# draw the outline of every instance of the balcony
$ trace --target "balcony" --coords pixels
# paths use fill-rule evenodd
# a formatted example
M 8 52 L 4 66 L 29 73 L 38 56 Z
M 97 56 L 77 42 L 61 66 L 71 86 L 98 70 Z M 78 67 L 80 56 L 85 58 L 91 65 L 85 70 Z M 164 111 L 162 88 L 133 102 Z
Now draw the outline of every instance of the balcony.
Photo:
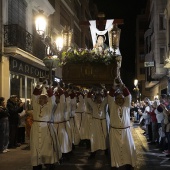
M 44 66 L 42 60 L 45 56 L 45 45 L 42 41 L 40 37 L 36 36 L 34 36 L 18 25 L 17 24 L 14 24 L 10 25 L 5 25 L 4 28 L 4 49 L 5 53 L 13 56 L 13 54 L 16 55 L 23 60 L 25 60 L 21 58 L 25 58 L 26 61 L 27 59 L 31 61 L 33 60 L 35 62 L 40 64 Z

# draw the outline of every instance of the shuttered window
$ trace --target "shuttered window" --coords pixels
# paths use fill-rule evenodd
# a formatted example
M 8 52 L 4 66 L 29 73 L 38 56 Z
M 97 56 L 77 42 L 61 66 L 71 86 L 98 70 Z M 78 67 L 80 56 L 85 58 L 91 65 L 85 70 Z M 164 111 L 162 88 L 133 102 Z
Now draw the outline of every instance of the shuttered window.
M 26 12 L 27 4 L 25 0 L 9 0 L 8 11 L 8 23 L 11 24 L 17 24 L 22 27 L 25 28 L 26 28 Z
M 166 48 L 162 47 L 160 49 L 160 64 L 164 64 L 165 58 L 165 49 Z

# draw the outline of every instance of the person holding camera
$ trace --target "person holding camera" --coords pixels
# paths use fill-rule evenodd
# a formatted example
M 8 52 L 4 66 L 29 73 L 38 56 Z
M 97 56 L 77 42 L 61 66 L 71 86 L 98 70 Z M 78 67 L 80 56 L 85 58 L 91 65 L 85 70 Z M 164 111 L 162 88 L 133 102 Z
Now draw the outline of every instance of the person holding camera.
M 9 151 L 8 147 L 9 139 L 9 119 L 8 121 L 9 114 L 7 109 L 6 106 L 5 98 L 4 97 L 0 97 L 0 153 L 5 153 Z
M 7 147 L 11 148 L 15 148 L 20 146 L 20 143 L 19 145 L 17 141 L 18 139 L 18 127 L 20 122 L 19 117 L 19 112 L 20 114 L 23 110 L 23 107 L 25 103 L 23 102 L 18 102 L 18 98 L 17 95 L 11 95 L 9 99 L 7 101 L 7 108 L 9 112 L 9 146 Z

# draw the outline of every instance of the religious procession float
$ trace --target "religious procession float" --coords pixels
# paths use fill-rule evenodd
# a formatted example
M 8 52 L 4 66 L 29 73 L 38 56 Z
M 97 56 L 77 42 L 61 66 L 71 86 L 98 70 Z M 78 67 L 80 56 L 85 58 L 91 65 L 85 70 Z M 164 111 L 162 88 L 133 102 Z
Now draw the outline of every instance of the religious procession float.
M 91 33 L 93 48 L 91 49 L 83 48 L 85 49 L 79 48 L 69 48 L 61 53 L 60 58 L 56 58 L 56 62 L 53 66 L 54 68 L 56 64 L 62 67 L 62 79 L 64 83 L 68 84 L 70 83 L 76 85 L 83 86 L 88 87 L 86 86 L 91 86 L 99 84 L 112 85 L 114 78 L 120 76 L 120 70 L 122 58 L 119 49 L 120 30 L 118 26 L 117 22 L 112 19 L 108 20 L 105 20 L 105 30 L 98 30 L 96 20 L 89 21 L 89 25 Z M 47 67 L 49 58 L 48 57 L 43 61 Z M 105 44 L 107 38 L 109 45 Z

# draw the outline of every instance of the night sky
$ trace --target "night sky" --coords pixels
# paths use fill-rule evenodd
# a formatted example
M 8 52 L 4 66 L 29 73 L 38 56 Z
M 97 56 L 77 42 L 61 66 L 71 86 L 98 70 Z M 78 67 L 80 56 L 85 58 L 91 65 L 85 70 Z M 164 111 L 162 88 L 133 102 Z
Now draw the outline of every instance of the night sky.
M 122 57 L 121 76 L 124 83 L 128 86 L 131 91 L 134 87 L 133 83 L 134 84 L 133 82 L 136 77 L 135 70 L 135 60 L 136 40 L 135 36 L 136 24 L 136 19 L 137 15 L 141 13 L 141 11 L 146 5 L 147 0 L 129 0 L 131 1 L 123 0 L 93 0 L 93 2 L 97 5 L 99 12 L 104 12 L 106 16 L 105 19 L 122 19 L 124 20 L 124 24 L 119 26 L 121 30 L 120 43 L 120 50 Z

